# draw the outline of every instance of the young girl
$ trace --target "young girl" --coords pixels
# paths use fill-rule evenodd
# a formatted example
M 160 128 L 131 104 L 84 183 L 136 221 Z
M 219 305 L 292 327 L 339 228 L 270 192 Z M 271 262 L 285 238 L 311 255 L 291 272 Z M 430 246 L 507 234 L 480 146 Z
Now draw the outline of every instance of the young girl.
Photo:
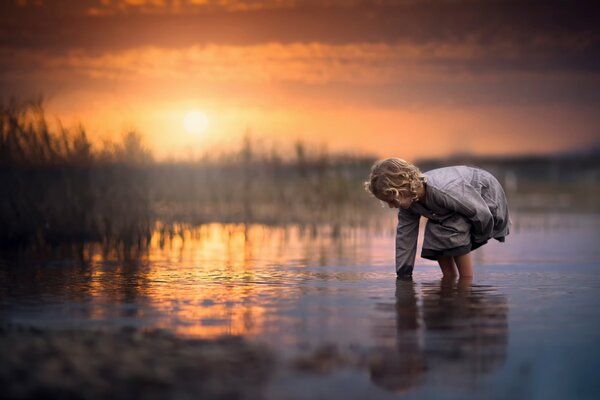
M 368 180 L 365 184 L 366 189 L 380 200 L 387 203 L 390 208 L 399 208 L 396 238 L 396 272 L 399 277 L 412 274 L 415 258 L 420 216 L 427 217 L 427 221 L 421 257 L 438 261 L 444 276 L 455 276 L 457 268 L 461 277 L 472 276 L 472 260 L 469 252 L 485 244 L 491 237 L 503 243 L 509 232 L 510 221 L 505 193 L 500 184 L 493 175 L 484 170 L 465 166 L 455 166 L 436 169 L 423 173 L 415 166 L 399 158 L 389 158 L 375 162 L 373 166 Z

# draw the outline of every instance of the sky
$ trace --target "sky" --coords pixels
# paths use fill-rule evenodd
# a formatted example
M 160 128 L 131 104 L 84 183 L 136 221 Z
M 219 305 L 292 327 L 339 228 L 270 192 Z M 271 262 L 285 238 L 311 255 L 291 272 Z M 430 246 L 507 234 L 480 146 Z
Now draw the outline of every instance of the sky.
M 13 97 L 25 99 L 44 95 L 48 117 L 69 126 L 84 125 L 93 140 L 114 138 L 131 129 L 139 131 L 158 158 L 188 158 L 238 143 L 249 131 L 253 137 L 284 152 L 296 140 L 330 150 L 412 159 L 456 154 L 501 155 L 552 153 L 595 146 L 600 142 L 600 16 L 593 2 L 558 0 L 535 1 L 455 0 L 265 0 L 5 0 L 0 3 L 0 102 Z M 208 125 L 202 132 L 190 132 L 184 125 L 185 116 L 194 111 L 205 114 Z

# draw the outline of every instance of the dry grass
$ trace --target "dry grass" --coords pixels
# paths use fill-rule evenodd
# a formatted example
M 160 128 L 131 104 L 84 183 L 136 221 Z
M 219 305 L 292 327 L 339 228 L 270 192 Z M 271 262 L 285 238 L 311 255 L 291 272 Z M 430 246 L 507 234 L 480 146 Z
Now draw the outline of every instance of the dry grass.
M 50 128 L 44 115 L 43 101 L 0 103 L 0 184 L 3 194 L 0 200 L 0 245 L 9 246 L 32 243 L 40 245 L 89 241 L 100 241 L 107 245 L 146 246 L 158 220 L 163 228 L 175 225 L 196 225 L 212 222 L 319 225 L 332 225 L 334 233 L 341 226 L 373 226 L 393 217 L 366 193 L 362 185 L 375 158 L 308 149 L 302 142 L 296 143 L 293 154 L 281 154 L 247 136 L 236 150 L 208 155 L 194 162 L 156 162 L 138 133 L 129 132 L 120 141 L 94 146 L 88 138 L 85 129 Z M 577 160 L 496 159 L 435 160 L 418 163 L 423 170 L 450 164 L 469 163 L 491 170 L 506 186 L 511 210 L 565 210 L 597 211 L 598 160 L 588 157 L 591 161 L 582 166 Z M 509 177 L 512 185 L 505 184 Z
M 0 223 L 4 228 L 0 234 L 0 243 L 11 246 L 25 243 L 42 245 L 79 241 L 99 241 L 143 246 L 148 241 L 155 222 L 160 219 L 163 226 L 176 223 L 199 224 L 210 222 L 237 222 L 275 224 L 298 223 L 302 224 L 365 225 L 381 210 L 363 189 L 361 184 L 372 162 L 372 158 L 307 150 L 303 143 L 297 143 L 292 158 L 265 149 L 247 136 L 239 148 L 194 162 L 155 162 L 143 143 L 141 136 L 133 132 L 124 135 L 120 143 L 104 143 L 102 147 L 95 147 L 88 138 L 83 127 L 69 130 L 61 126 L 52 130 L 45 119 L 42 101 L 22 102 L 12 101 L 0 107 L 0 182 L 5 192 L 0 201 Z

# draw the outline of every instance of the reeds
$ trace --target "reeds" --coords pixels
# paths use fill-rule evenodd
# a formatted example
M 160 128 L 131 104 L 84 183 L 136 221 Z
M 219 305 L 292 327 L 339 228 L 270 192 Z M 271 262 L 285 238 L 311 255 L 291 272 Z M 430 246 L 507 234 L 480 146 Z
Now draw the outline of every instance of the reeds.
M 342 227 L 388 226 L 394 215 L 382 208 L 364 190 L 362 184 L 375 158 L 336 153 L 310 148 L 299 140 L 286 154 L 246 136 L 238 148 L 209 154 L 196 161 L 157 162 L 144 144 L 141 135 L 129 132 L 119 141 L 96 146 L 89 140 L 83 127 L 68 129 L 61 126 L 52 129 L 45 119 L 42 100 L 19 102 L 14 100 L 0 106 L 0 246 L 13 246 L 25 243 L 46 244 L 98 241 L 110 246 L 146 247 L 155 227 L 167 231 L 173 226 L 193 226 L 213 222 L 236 223 L 258 223 L 270 225 L 298 224 L 305 227 L 329 226 L 334 235 Z M 544 207 L 556 210 L 563 203 L 565 209 L 597 210 L 598 175 L 599 165 L 597 158 L 591 158 L 584 169 L 570 165 L 580 159 L 557 159 L 545 164 L 534 160 L 475 158 L 466 160 L 426 161 L 418 163 L 423 170 L 443 165 L 463 163 L 478 165 L 491 171 L 504 183 L 513 212 L 515 205 L 525 209 L 530 206 L 541 209 L 529 199 L 540 192 L 549 203 Z M 530 177 L 533 164 L 541 171 Z M 561 172 L 560 179 L 552 179 L 557 171 Z
M 151 173 L 153 196 L 156 214 L 161 220 L 169 222 L 238 222 L 274 224 L 325 224 L 364 225 L 379 208 L 364 190 L 361 183 L 372 162 L 372 158 L 338 154 L 321 151 L 306 150 L 306 144 L 296 143 L 296 155 L 284 155 L 258 148 L 250 138 L 246 138 L 239 149 L 210 160 L 194 163 L 155 164 Z
M 18 102 L 14 100 L 0 106 L 0 183 L 3 193 L 0 203 L 0 243 L 6 246 L 24 243 L 50 244 L 79 241 L 101 241 L 107 243 L 143 246 L 149 239 L 155 223 L 160 220 L 163 227 L 176 224 L 196 225 L 211 222 L 238 222 L 276 225 L 293 223 L 309 225 L 364 225 L 379 208 L 363 190 L 361 183 L 372 162 L 372 158 L 310 150 L 301 142 L 296 142 L 292 156 L 266 149 L 248 135 L 239 148 L 191 162 L 155 162 L 151 154 L 144 146 L 141 136 L 134 132 L 126 134 L 120 142 L 105 143 L 100 147 L 93 146 L 84 128 L 68 129 L 61 126 L 52 130 L 44 117 L 43 101 Z
M 150 238 L 152 222 L 150 209 L 148 183 L 143 163 L 150 161 L 150 155 L 142 146 L 139 135 L 131 133 L 124 136 L 122 143 L 113 143 L 95 150 L 82 127 L 72 130 L 60 126 L 52 131 L 44 115 L 42 101 L 18 102 L 13 100 L 0 106 L 0 185 L 2 192 L 0 203 L 0 243 L 5 246 L 28 244 L 50 244 L 79 241 L 103 241 L 141 244 Z

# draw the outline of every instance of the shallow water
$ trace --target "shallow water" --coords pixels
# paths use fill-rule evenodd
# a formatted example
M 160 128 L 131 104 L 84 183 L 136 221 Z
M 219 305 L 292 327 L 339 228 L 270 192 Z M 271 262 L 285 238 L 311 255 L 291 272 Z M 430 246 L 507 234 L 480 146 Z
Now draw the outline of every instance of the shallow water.
M 209 225 L 161 240 L 157 235 L 148 254 L 126 260 L 93 247 L 83 249 L 78 257 L 34 257 L 26 254 L 2 256 L 0 272 L 0 319 L 6 322 L 55 329 L 109 329 L 114 327 L 161 328 L 177 335 L 210 338 L 232 333 L 270 346 L 286 367 L 274 371 L 263 394 L 269 398 L 430 398 L 516 398 L 531 399 L 598 398 L 600 389 L 595 373 L 600 357 L 600 311 L 599 240 L 600 215 L 536 215 L 514 215 L 515 226 L 506 243 L 491 242 L 474 253 L 476 276 L 472 282 L 443 281 L 434 262 L 418 259 L 412 281 L 396 281 L 393 269 L 393 223 L 378 232 L 346 228 L 332 236 L 328 229 L 275 228 L 255 225 Z

